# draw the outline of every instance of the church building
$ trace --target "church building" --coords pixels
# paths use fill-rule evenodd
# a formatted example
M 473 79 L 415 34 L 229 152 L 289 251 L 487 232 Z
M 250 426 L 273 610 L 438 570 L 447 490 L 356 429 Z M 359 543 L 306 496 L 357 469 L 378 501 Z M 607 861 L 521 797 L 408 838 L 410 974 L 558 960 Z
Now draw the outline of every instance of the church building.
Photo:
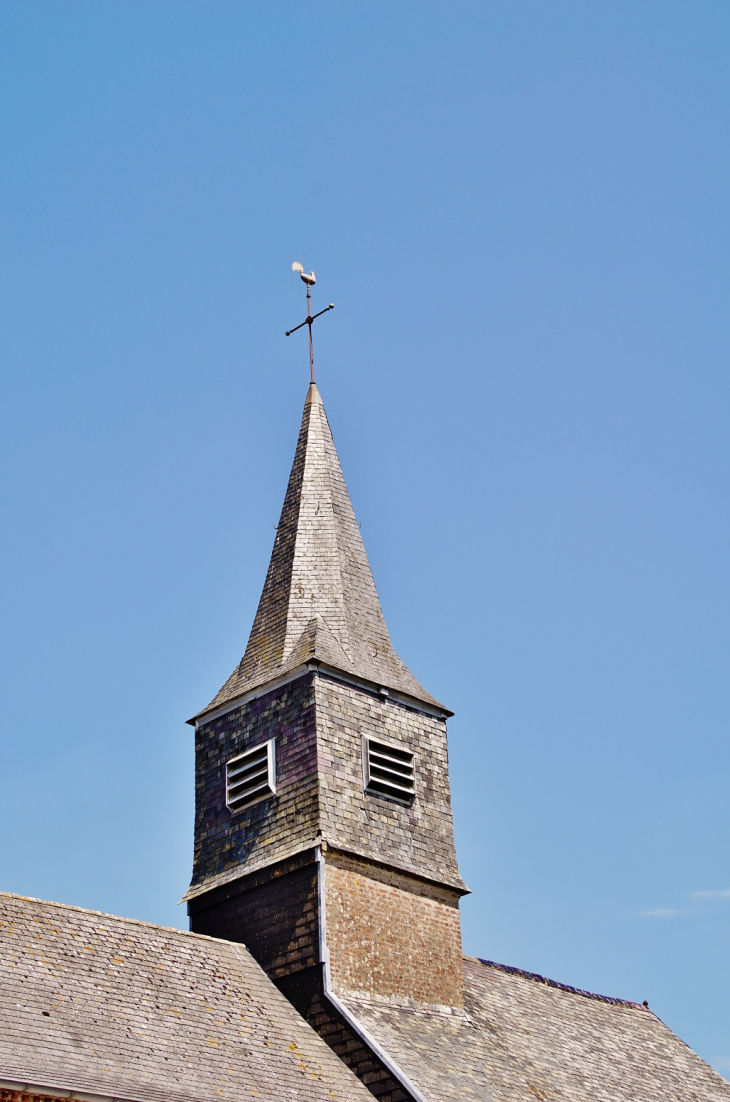
M 192 880 L 186 894 L 190 932 L 7 894 L 0 896 L 0 1102 L 40 1102 L 71 1097 L 96 1102 L 363 1102 L 371 1096 L 389 1102 L 730 1102 L 730 1084 L 681 1042 L 646 1005 L 599 995 L 462 952 L 458 903 L 468 889 L 460 874 L 454 844 L 447 747 L 448 710 L 423 687 L 393 649 L 319 391 L 313 382 L 308 389 L 295 455 L 264 587 L 243 658 L 214 699 L 195 716 L 195 824 Z

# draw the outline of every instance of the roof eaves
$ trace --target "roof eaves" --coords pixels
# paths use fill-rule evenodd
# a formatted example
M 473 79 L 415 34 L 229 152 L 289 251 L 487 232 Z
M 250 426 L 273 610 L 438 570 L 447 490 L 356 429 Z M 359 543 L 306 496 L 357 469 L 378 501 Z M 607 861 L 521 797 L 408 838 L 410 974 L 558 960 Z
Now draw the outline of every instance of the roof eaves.
M 426 700 L 390 685 L 385 681 L 375 681 L 314 658 L 287 671 L 263 681 L 259 684 L 233 696 L 214 707 L 210 705 L 185 722 L 196 727 L 204 722 L 208 723 L 292 681 L 309 672 L 316 670 L 344 683 L 348 683 L 377 695 L 387 695 L 393 700 L 410 708 L 438 718 L 447 719 L 453 716 L 454 712 L 433 698 Z
M 105 1095 L 86 1092 L 68 1088 L 58 1083 L 47 1083 L 41 1084 L 4 1079 L 0 1079 L 0 1090 L 12 1092 L 22 1095 L 30 1095 L 72 1099 L 81 1102 L 142 1102 L 137 1096 Z
M 202 722 L 209 722 L 242 706 L 251 700 L 256 699 L 300 677 L 310 671 L 307 664 L 301 664 L 289 670 L 272 677 L 233 696 L 228 700 L 220 702 L 217 706 L 209 705 L 191 718 L 185 723 L 196 727 Z
M 461 896 L 470 895 L 471 891 L 460 876 L 447 879 L 443 877 L 429 876 L 424 872 L 415 869 L 405 863 L 401 864 L 386 860 L 364 849 L 358 849 L 351 845 L 347 845 L 337 841 L 332 841 L 323 837 L 320 842 L 322 853 L 332 852 L 354 857 L 383 869 L 399 873 L 428 885 L 447 889 Z
M 225 886 L 267 867 L 273 859 L 268 853 L 264 853 L 256 860 L 252 860 L 246 864 L 233 867 L 221 873 L 210 876 L 195 884 L 191 884 L 178 903 L 186 903 L 214 889 Z M 321 842 L 318 835 L 276 852 L 275 862 L 286 860 L 313 849 Z
M 323 662 L 316 662 L 319 672 L 335 679 L 369 691 L 377 695 L 385 695 L 409 708 L 420 711 L 436 717 L 445 719 L 453 716 L 454 712 L 450 710 L 433 698 L 426 700 L 388 685 L 387 680 L 379 681 L 374 681 L 360 675 L 349 673 Z

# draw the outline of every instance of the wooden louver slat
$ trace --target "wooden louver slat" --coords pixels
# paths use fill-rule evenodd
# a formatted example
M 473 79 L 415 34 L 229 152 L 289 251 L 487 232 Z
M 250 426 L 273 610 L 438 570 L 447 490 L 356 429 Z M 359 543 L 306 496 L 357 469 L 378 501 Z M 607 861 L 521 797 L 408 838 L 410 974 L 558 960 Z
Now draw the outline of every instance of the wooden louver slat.
M 366 791 L 388 795 L 403 800 L 408 800 L 415 795 L 415 773 L 414 756 L 411 752 L 382 743 L 372 739 L 366 739 Z
M 275 792 L 274 740 L 269 741 L 251 749 L 229 761 L 226 766 L 226 789 L 227 805 L 231 811 L 237 811 Z

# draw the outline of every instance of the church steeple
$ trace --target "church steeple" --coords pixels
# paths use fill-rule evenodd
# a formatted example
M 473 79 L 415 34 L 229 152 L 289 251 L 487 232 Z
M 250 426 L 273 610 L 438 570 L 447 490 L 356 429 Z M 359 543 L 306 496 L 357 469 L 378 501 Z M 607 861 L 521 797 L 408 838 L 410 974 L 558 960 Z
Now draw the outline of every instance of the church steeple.
M 264 587 L 244 657 L 219 693 L 196 718 L 196 802 L 193 878 L 186 896 L 193 931 L 243 941 L 278 986 L 380 1097 L 394 1101 L 406 1097 L 364 1035 L 360 1037 L 341 1000 L 347 993 L 392 1005 L 461 1007 L 463 982 L 458 899 L 468 890 L 460 877 L 455 853 L 449 788 L 446 718 L 451 714 L 425 691 L 393 650 L 320 395 L 312 382 L 308 392 L 294 460 Z
M 306 398 L 298 442 L 264 587 L 244 656 L 239 665 L 201 716 L 313 660 L 436 707 L 442 707 L 427 693 L 393 650 L 359 529 L 348 494 L 326 414 L 317 386 L 312 382 Z

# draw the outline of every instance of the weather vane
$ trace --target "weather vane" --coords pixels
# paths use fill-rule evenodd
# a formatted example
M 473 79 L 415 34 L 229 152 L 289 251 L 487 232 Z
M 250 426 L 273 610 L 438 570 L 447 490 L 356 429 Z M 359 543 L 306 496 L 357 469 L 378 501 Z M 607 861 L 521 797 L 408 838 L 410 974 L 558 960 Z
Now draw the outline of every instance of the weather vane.
M 332 302 L 325 308 L 312 316 L 311 309 L 311 287 L 317 282 L 313 271 L 308 274 L 304 272 L 303 266 L 298 262 L 293 262 L 292 270 L 299 273 L 301 280 L 306 284 L 307 316 L 305 320 L 291 330 L 287 331 L 285 335 L 289 336 L 307 324 L 309 331 L 310 371 L 311 383 L 314 383 L 312 325 L 314 320 L 335 307 Z

